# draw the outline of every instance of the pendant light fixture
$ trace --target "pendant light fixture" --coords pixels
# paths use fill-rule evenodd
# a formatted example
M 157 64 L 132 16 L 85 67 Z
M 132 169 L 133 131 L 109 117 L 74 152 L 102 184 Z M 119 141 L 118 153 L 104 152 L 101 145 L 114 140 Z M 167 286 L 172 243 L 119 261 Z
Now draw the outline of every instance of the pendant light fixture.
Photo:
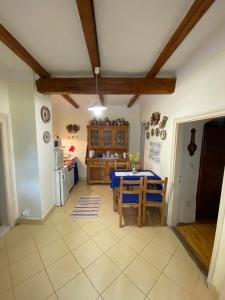
M 94 105 L 88 108 L 89 111 L 93 111 L 98 113 L 99 112 L 103 111 L 107 109 L 106 107 L 100 104 L 97 103 L 97 101 Z M 95 72 L 96 88 L 96 96 L 98 93 L 98 76 L 100 69 L 99 67 L 95 67 Z

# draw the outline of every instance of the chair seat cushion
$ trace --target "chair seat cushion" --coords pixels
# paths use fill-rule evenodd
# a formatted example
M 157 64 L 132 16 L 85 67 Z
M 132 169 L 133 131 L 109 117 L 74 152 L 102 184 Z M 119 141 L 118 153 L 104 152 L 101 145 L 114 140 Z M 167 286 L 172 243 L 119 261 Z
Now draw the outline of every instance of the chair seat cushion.
M 147 193 L 146 196 L 146 200 L 149 201 L 161 202 L 162 200 L 162 195 L 160 194 L 151 193 Z
M 124 203 L 137 203 L 140 201 L 138 201 L 139 199 L 138 194 L 123 194 L 122 201 Z

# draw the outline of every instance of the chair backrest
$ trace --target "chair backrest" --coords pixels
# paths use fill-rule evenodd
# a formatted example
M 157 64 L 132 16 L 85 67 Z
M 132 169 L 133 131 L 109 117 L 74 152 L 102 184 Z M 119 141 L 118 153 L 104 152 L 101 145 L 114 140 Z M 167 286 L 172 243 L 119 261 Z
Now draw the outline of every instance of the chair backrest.
M 140 198 L 142 196 L 143 184 L 143 178 L 141 178 L 137 180 L 124 180 L 124 178 L 122 177 L 120 177 L 120 196 L 122 200 L 122 195 L 127 194 L 134 195 L 138 193 Z M 127 189 L 127 187 L 132 187 L 132 189 Z
M 168 178 L 166 176 L 165 178 L 161 180 L 157 180 L 153 179 L 152 180 L 148 180 L 147 177 L 144 177 L 143 197 L 144 201 L 146 199 L 146 195 L 147 193 L 156 194 L 161 194 L 162 196 L 162 202 L 165 202 Z
M 117 169 L 124 170 L 129 170 L 130 168 L 130 163 L 127 159 L 127 161 L 119 161 L 115 160 L 115 170 L 119 170 Z

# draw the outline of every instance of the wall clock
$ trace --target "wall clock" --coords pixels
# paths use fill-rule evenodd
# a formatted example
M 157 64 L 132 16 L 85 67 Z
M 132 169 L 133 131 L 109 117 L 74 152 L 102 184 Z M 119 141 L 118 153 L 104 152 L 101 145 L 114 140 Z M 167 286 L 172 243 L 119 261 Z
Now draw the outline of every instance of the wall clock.
M 43 134 L 43 139 L 45 143 L 49 143 L 51 138 L 51 135 L 49 131 L 45 131 Z
M 48 123 L 50 121 L 51 115 L 49 108 L 46 106 L 42 106 L 41 111 L 41 117 L 44 123 Z

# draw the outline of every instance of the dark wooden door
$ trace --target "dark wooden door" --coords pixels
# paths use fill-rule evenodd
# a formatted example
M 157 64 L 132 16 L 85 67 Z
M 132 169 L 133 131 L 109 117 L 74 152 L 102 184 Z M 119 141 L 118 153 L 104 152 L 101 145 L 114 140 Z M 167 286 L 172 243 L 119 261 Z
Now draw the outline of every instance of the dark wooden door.
M 203 134 L 202 148 L 201 155 L 199 175 L 198 188 L 196 202 L 196 219 L 213 219 L 217 218 L 220 200 L 221 191 L 224 171 L 225 161 L 225 119 L 217 119 L 219 120 L 209 122 L 205 124 Z

